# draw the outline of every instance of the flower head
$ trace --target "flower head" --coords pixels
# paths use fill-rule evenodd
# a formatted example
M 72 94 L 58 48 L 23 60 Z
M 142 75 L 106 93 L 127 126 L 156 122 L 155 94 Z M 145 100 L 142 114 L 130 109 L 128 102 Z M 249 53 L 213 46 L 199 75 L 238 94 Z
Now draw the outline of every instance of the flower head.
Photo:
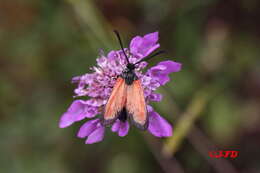
M 102 115 L 105 106 L 109 98 L 118 76 L 120 76 L 128 64 L 125 56 L 122 50 L 114 50 L 105 55 L 101 53 L 99 58 L 97 58 L 97 66 L 91 67 L 92 73 L 87 73 L 81 76 L 77 76 L 72 79 L 72 83 L 77 83 L 77 88 L 74 90 L 75 96 L 73 97 L 86 96 L 90 99 L 84 100 L 78 99 L 73 102 L 67 111 L 61 116 L 59 125 L 61 129 L 69 126 L 75 122 L 80 121 L 86 118 L 93 118 L 98 115 Z M 157 88 L 167 83 L 170 79 L 169 74 L 173 72 L 178 72 L 181 68 L 181 64 L 170 60 L 159 62 L 156 66 L 152 67 L 145 72 L 141 71 L 147 66 L 147 62 L 144 61 L 136 65 L 135 72 L 136 75 L 141 82 L 147 107 L 148 123 L 148 131 L 153 135 L 157 137 L 167 137 L 172 135 L 172 126 L 156 112 L 153 109 L 149 104 L 152 101 L 158 102 L 162 100 L 162 95 L 155 92 Z M 154 32 L 146 35 L 144 37 L 138 36 L 135 37 L 131 40 L 129 49 L 125 48 L 124 50 L 129 58 L 129 63 L 135 63 L 146 57 L 159 47 L 158 38 L 158 32 Z M 87 138 L 85 143 L 89 144 L 99 142 L 104 139 L 105 128 L 101 121 L 102 118 L 97 118 L 90 120 L 83 124 L 78 133 L 78 137 L 83 138 Z M 127 115 L 126 113 L 120 115 L 112 125 L 111 130 L 122 137 L 128 134 L 130 126 Z

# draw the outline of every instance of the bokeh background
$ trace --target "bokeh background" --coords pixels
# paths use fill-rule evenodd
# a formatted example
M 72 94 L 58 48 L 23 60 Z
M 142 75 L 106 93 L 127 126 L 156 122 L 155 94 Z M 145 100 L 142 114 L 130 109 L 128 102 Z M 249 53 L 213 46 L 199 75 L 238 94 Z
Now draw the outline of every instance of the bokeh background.
M 93 0 L 0 0 L 0 169 L 1 173 L 110 173 L 132 173 L 185 172 L 189 173 L 200 172 L 256 173 L 260 171 L 260 59 L 260 41 L 260 0 L 166 0 L 162 1 L 156 0 Z M 172 81 L 158 91 L 164 95 L 163 102 L 154 104 L 157 111 L 174 125 L 174 136 L 169 139 L 158 139 L 147 133 L 132 128 L 128 136 L 121 138 L 107 129 L 105 140 L 99 144 L 85 145 L 83 140 L 76 137 L 76 133 L 84 121 L 76 123 L 65 129 L 58 129 L 59 117 L 68 107 L 72 101 L 74 85 L 70 83 L 71 77 L 90 72 L 89 68 L 94 65 L 101 47 L 106 53 L 113 49 L 118 49 L 119 45 L 113 33 L 113 29 L 119 30 L 126 46 L 133 36 L 159 31 L 161 47 L 169 53 L 151 60 L 151 66 L 165 59 L 170 59 L 183 63 L 183 71 L 171 75 Z M 235 159 L 215 159 L 208 156 L 210 150 L 239 150 L 239 156 Z

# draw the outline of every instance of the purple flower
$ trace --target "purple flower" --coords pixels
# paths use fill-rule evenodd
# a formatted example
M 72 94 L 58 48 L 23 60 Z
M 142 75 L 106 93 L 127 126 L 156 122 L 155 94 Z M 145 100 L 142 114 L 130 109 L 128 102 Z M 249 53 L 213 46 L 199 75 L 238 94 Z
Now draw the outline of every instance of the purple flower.
M 80 121 L 86 118 L 93 118 L 104 111 L 104 108 L 109 98 L 118 76 L 122 74 L 123 70 L 126 68 L 127 62 L 122 50 L 112 50 L 106 57 L 102 52 L 99 58 L 97 58 L 97 65 L 91 68 L 92 72 L 72 78 L 72 83 L 77 83 L 78 87 L 74 90 L 75 96 L 73 97 L 86 96 L 90 99 L 86 100 L 77 99 L 73 102 L 67 111 L 61 116 L 59 125 L 61 129 L 69 126 L 75 122 Z M 162 100 L 163 96 L 155 91 L 158 87 L 166 84 L 170 79 L 169 74 L 173 72 L 178 72 L 181 68 L 181 64 L 170 60 L 159 62 L 156 66 L 149 68 L 145 74 L 142 70 L 147 66 L 147 62 L 144 61 L 136 65 L 135 73 L 140 80 L 141 81 L 147 106 L 148 114 L 148 131 L 153 135 L 157 137 L 167 137 L 172 135 L 172 126 L 156 112 L 153 109 L 149 104 L 151 101 L 158 102 Z M 129 49 L 125 48 L 124 50 L 129 58 L 130 63 L 134 63 L 147 56 L 160 46 L 158 42 L 158 32 L 154 32 L 146 35 L 144 37 L 138 36 L 133 38 L 130 43 Z M 81 138 L 86 138 L 86 144 L 90 144 L 102 141 L 104 137 L 105 129 L 101 122 L 101 118 L 97 118 L 88 121 L 81 126 L 77 136 Z M 113 123 L 111 128 L 112 132 L 115 132 L 122 137 L 127 135 L 130 128 L 130 125 L 127 117 L 120 117 Z
M 172 127 L 165 119 L 160 116 L 157 112 L 153 111 L 153 108 L 150 106 L 148 106 L 149 118 L 149 122 L 148 131 L 152 134 L 157 137 L 167 137 L 172 136 Z
M 126 121 L 124 122 L 118 119 L 117 119 L 113 125 L 111 129 L 113 132 L 117 132 L 119 136 L 124 137 L 122 136 L 126 136 L 129 130 L 129 125 L 128 121 Z
M 102 126 L 99 119 L 94 119 L 96 120 L 91 120 L 82 125 L 77 135 L 80 138 L 86 138 L 87 136 L 86 144 L 90 144 L 102 141 L 104 137 L 105 129 L 106 128 Z
M 156 49 L 160 47 L 160 44 L 157 43 L 158 39 L 158 32 L 156 32 L 148 34 L 143 37 L 138 36 L 134 37 L 130 43 L 130 52 L 136 56 L 140 58 L 146 57 L 147 56 Z
M 86 101 L 80 100 L 75 100 L 71 105 L 68 110 L 68 111 L 63 114 L 60 120 L 60 121 L 59 125 L 61 129 L 62 128 L 69 126 L 73 123 L 77 121 L 79 121 L 85 118 L 91 118 L 95 116 L 98 112 L 98 107 L 91 106 L 91 105 L 86 103 L 89 101 L 92 101 L 90 100 Z
M 165 61 L 161 62 L 156 66 L 155 66 L 148 70 L 148 73 L 152 78 L 157 79 L 158 82 L 162 85 L 166 84 L 170 79 L 168 75 L 173 72 L 177 72 L 180 71 L 181 67 L 181 64 L 173 61 L 167 60 L 169 61 Z

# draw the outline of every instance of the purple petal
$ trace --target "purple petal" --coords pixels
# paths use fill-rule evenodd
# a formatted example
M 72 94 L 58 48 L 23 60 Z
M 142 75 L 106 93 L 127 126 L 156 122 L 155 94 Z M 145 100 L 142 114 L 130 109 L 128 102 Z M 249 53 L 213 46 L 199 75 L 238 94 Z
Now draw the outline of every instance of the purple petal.
M 129 128 L 129 124 L 126 120 L 126 122 L 121 122 L 120 127 L 118 133 L 119 136 L 122 137 L 126 136 L 128 134 Z
M 155 66 L 149 69 L 147 73 L 153 78 L 159 81 L 160 84 L 163 85 L 167 83 L 170 79 L 168 75 L 173 72 L 177 72 L 180 71 L 181 67 L 181 64 L 173 61 L 167 60 L 169 61 L 165 61 L 161 62 Z
M 106 100 L 102 99 L 98 99 L 96 98 L 94 99 L 90 99 L 85 102 L 85 103 L 94 107 L 99 107 L 105 104 L 106 104 Z
M 161 65 L 166 66 L 166 70 L 163 72 L 168 74 L 170 73 L 175 72 L 177 72 L 181 70 L 181 65 L 182 67 L 181 63 L 179 63 L 169 60 L 165 61 L 163 61 L 158 64 L 159 65 Z
M 135 55 L 137 55 L 140 47 L 141 47 L 143 38 L 139 36 L 137 36 L 133 38 L 130 43 L 130 52 Z
M 64 113 L 61 117 L 59 122 L 59 126 L 60 128 L 64 128 L 69 126 L 75 122 L 74 118 L 71 114 L 67 113 Z
M 90 134 L 85 142 L 87 144 L 91 144 L 99 142 L 103 140 L 105 131 L 105 127 L 101 126 L 99 127 Z
M 161 85 L 164 85 L 170 81 L 170 77 L 166 74 L 159 74 L 161 75 L 157 75 L 157 79 Z
M 85 113 L 85 117 L 90 118 L 96 117 L 94 116 L 97 115 L 99 113 L 98 108 L 99 107 L 96 107 L 88 106 Z
M 153 111 L 153 107 L 149 105 L 147 105 L 147 109 L 148 113 L 154 112 Z
M 70 125 L 76 121 L 79 121 L 85 118 L 85 109 L 86 105 L 85 105 L 83 100 L 75 100 L 71 105 L 67 111 L 62 116 L 60 120 L 59 125 L 60 128 L 64 128 Z
M 118 135 L 121 137 L 126 136 L 128 134 L 129 128 L 129 124 L 126 120 L 126 122 L 123 122 L 117 119 L 116 121 L 112 126 L 111 130 L 114 132 L 118 132 Z
M 97 60 L 96 60 L 98 65 L 100 66 L 98 67 L 105 68 L 103 67 L 107 66 L 108 62 L 108 59 L 105 57 L 99 57 L 101 58 L 97 58 Z
M 118 131 L 120 127 L 120 120 L 116 120 L 114 124 L 113 124 L 111 129 L 113 133 L 114 132 L 118 132 Z
M 71 82 L 74 83 L 78 83 L 80 81 L 81 77 L 82 76 L 77 76 L 73 77 Z
M 156 32 L 150 33 L 145 35 L 144 38 L 145 39 L 151 43 L 149 44 L 156 44 L 159 38 L 159 33 L 157 30 Z
M 157 93 L 154 93 L 150 94 L 148 98 L 150 101 L 154 101 L 157 102 L 161 101 L 163 96 L 161 94 Z
M 149 117 L 149 122 L 148 131 L 152 134 L 157 137 L 167 137 L 172 136 L 172 126 L 163 118 L 156 112 L 152 111 L 154 112 L 150 112 Z
M 99 121 L 99 119 L 94 119 L 96 120 L 91 120 L 82 125 L 77 135 L 79 138 L 84 138 L 88 136 L 95 130 L 96 130 L 97 126 L 97 124 Z
M 146 57 L 148 55 L 160 46 L 161 45 L 157 44 L 158 38 L 158 32 L 156 32 L 148 34 L 143 37 L 137 36 L 132 39 L 130 43 L 130 52 L 136 56 L 140 58 Z
M 107 56 L 110 60 L 113 60 L 117 58 L 117 54 L 116 51 L 112 50 L 114 51 L 110 51 Z
M 145 55 L 143 56 L 147 56 L 148 55 L 156 49 L 160 47 L 160 44 L 156 44 L 159 38 L 158 34 L 159 36 L 159 33 L 157 32 L 153 32 L 155 33 L 151 33 L 144 36 L 145 41 L 144 43 L 147 48 L 146 50 L 147 50 L 146 54 L 144 49 L 144 51 Z

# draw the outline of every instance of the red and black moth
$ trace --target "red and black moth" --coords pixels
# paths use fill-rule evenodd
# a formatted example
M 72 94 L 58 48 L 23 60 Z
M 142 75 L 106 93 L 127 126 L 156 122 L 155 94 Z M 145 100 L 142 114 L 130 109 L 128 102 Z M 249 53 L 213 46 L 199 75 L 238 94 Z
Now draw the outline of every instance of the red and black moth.
M 117 37 L 122 50 L 127 62 L 127 65 L 125 69 L 122 74 L 118 76 L 110 96 L 105 107 L 102 121 L 103 125 L 110 125 L 115 122 L 116 118 L 123 122 L 127 121 L 128 119 L 138 128 L 142 130 L 146 130 L 149 124 L 148 119 L 146 104 L 144 95 L 144 91 L 140 80 L 135 73 L 136 65 L 143 61 L 151 58 L 164 52 L 165 51 L 160 51 L 148 57 L 146 57 L 133 64 L 129 62 L 129 58 L 125 52 L 123 46 L 120 36 L 118 31 L 114 31 Z

